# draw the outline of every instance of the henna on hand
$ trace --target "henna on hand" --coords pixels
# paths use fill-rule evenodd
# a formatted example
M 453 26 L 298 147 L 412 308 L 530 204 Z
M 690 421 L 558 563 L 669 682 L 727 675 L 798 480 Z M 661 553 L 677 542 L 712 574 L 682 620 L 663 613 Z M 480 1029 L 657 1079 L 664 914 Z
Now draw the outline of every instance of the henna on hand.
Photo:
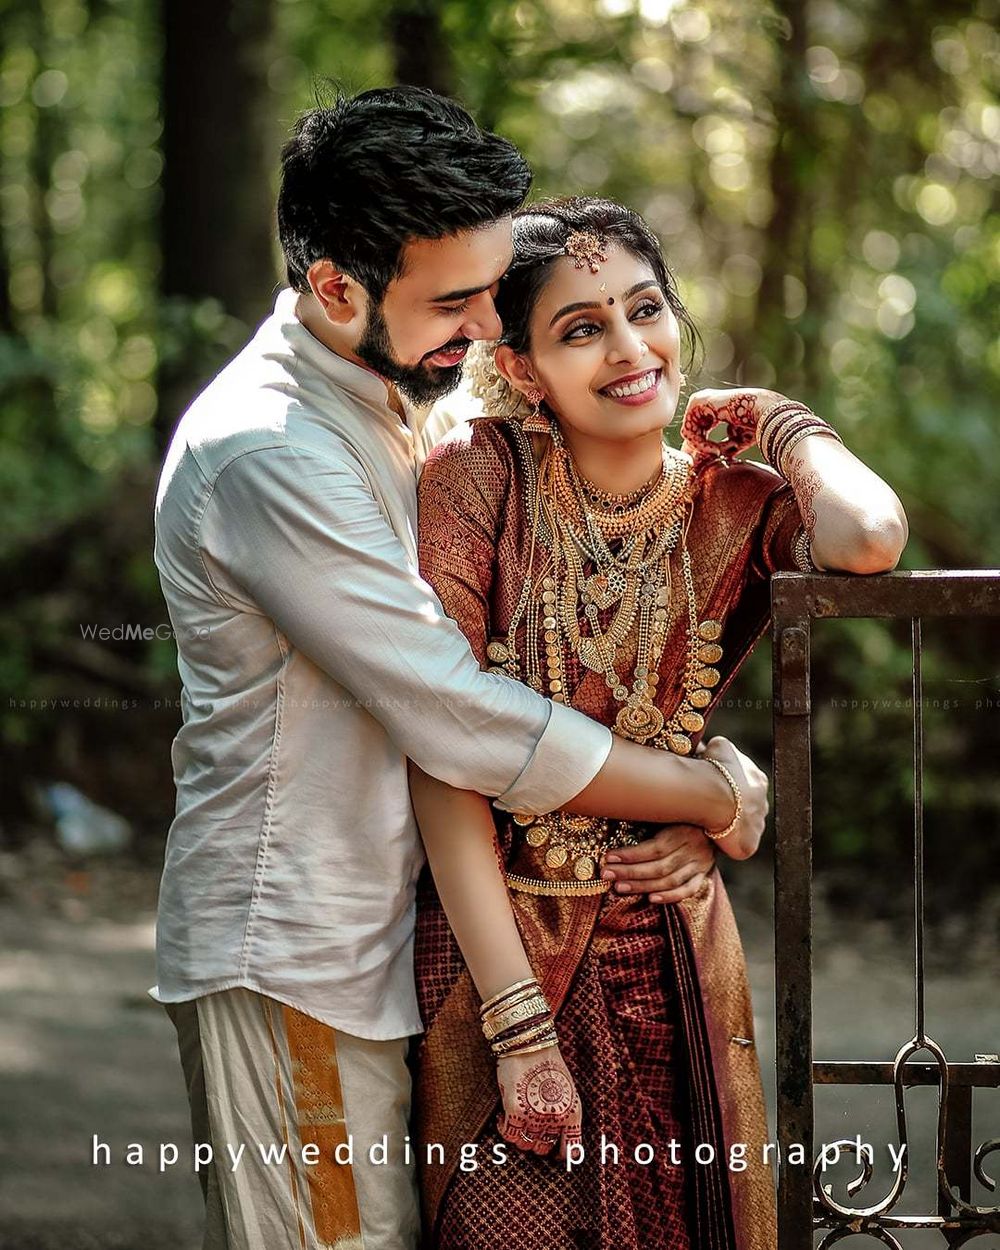
M 752 388 L 731 391 L 713 390 L 697 392 L 690 398 L 681 426 L 684 447 L 694 458 L 696 462 L 719 455 L 728 462 L 755 443 L 757 427 L 763 401 L 771 402 L 782 399 L 777 393 Z M 727 426 L 727 437 L 719 442 L 709 437 L 713 429 L 720 424 Z
M 498 1130 L 504 1139 L 526 1152 L 546 1155 L 561 1138 L 560 1154 L 569 1140 L 578 1141 L 580 1136 L 580 1100 L 571 1077 L 560 1060 L 549 1058 L 540 1061 L 515 1077 L 512 1089 L 508 1088 L 503 1072 L 498 1068 L 498 1078 L 505 1111 L 498 1121 Z

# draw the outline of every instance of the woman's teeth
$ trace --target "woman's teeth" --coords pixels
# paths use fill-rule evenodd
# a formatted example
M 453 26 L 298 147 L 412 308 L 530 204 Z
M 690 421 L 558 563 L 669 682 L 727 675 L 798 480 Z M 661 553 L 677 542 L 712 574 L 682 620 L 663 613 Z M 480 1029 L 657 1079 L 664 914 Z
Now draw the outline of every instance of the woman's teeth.
M 623 398 L 644 393 L 655 386 L 658 375 L 658 370 L 653 370 L 624 385 L 618 386 L 610 386 L 603 389 L 605 393 L 616 398 Z

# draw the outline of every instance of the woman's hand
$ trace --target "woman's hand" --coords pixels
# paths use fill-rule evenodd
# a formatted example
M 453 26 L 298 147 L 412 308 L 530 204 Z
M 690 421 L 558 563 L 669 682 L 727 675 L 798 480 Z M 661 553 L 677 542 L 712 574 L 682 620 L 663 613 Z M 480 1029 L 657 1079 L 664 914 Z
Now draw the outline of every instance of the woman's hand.
M 615 848 L 605 859 L 601 878 L 612 880 L 617 894 L 647 893 L 651 902 L 668 904 L 678 902 L 698 892 L 714 867 L 716 858 L 716 844 L 706 837 L 701 827 L 689 824 L 670 824 L 661 829 L 654 835 L 635 846 Z
M 765 410 L 785 398 L 775 391 L 757 388 L 739 388 L 735 389 L 706 389 L 693 393 L 689 398 L 681 425 L 683 449 L 697 460 L 720 454 L 729 461 L 754 444 L 759 418 Z M 727 436 L 721 441 L 712 440 L 708 435 L 719 424 L 727 425 Z
M 741 818 L 734 832 L 715 844 L 722 851 L 734 859 L 746 859 L 757 850 L 764 829 L 769 807 L 767 798 L 768 777 L 748 756 L 738 750 L 730 740 L 719 735 L 700 745 L 697 754 L 699 758 L 712 758 L 723 764 L 732 775 L 741 792 L 743 807 Z
M 581 1141 L 582 1110 L 575 1083 L 562 1058 L 557 1045 L 530 1054 L 505 1056 L 497 1060 L 497 1075 L 503 1106 L 498 1122 L 498 1131 L 505 1140 L 525 1152 L 546 1155 L 557 1145 L 557 1157 L 565 1159 L 568 1146 Z

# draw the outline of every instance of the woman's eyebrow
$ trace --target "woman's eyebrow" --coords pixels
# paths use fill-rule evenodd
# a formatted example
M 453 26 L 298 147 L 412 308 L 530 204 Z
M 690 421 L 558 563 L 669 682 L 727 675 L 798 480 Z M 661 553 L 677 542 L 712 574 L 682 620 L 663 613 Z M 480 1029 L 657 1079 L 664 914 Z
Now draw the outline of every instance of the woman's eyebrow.
M 570 313 L 587 309 L 591 310 L 601 308 L 600 304 L 596 302 L 577 302 L 566 305 L 555 314 L 550 321 L 548 329 L 550 328 L 562 317 Z
M 549 329 L 562 317 L 571 313 L 583 310 L 592 310 L 601 308 L 601 304 L 597 302 L 575 302 L 567 305 L 560 309 L 552 318 L 549 323 Z M 641 291 L 650 288 L 659 288 L 660 284 L 656 279 L 643 280 L 629 288 L 622 296 L 623 300 L 628 300 Z

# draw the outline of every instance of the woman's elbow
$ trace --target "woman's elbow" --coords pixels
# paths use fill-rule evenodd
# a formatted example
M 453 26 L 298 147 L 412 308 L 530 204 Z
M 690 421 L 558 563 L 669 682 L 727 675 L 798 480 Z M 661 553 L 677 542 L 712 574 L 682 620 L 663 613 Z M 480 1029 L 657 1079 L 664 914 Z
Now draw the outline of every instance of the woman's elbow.
M 878 518 L 869 518 L 859 523 L 850 543 L 846 545 L 842 559 L 837 562 L 842 571 L 864 575 L 873 575 L 891 572 L 897 565 L 908 540 L 908 528 L 905 516 L 900 506 L 897 512 Z

